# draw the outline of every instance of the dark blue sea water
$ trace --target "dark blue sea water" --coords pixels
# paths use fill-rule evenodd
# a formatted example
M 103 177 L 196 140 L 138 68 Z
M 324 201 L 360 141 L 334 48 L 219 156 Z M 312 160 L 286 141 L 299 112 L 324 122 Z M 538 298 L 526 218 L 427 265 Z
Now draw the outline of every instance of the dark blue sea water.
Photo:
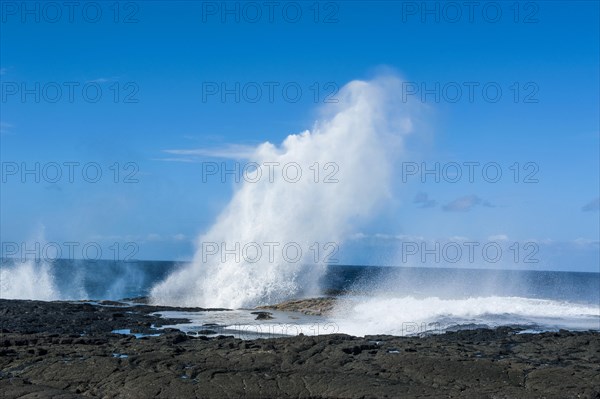
M 324 294 L 348 290 L 363 295 L 376 295 L 391 294 L 398 296 L 453 298 L 462 298 L 486 296 L 511 296 L 562 301 L 595 305 L 600 304 L 600 273 L 498 270 L 356 266 L 330 265 L 322 279 L 321 286 Z M 150 288 L 178 267 L 179 263 L 170 261 L 141 261 L 129 262 L 60 260 L 44 265 L 32 261 L 24 263 L 19 260 L 3 259 L 0 280 L 0 297 L 27 297 L 28 292 L 42 294 L 46 292 L 55 299 L 109 299 L 114 300 L 148 295 Z
M 600 305 L 600 273 L 540 271 L 495 270 L 435 268 L 378 267 L 366 266 L 330 266 L 324 280 L 324 286 L 330 289 L 339 290 L 351 289 L 361 291 L 365 294 L 382 293 L 386 292 L 421 297 L 461 298 L 487 296 L 513 296 Z
M 321 279 L 322 294 L 343 294 L 333 312 L 315 321 L 299 315 L 278 315 L 277 320 L 256 324 L 250 310 L 218 312 L 193 312 L 174 316 L 188 318 L 193 323 L 176 327 L 189 330 L 200 329 L 207 323 L 216 323 L 229 332 L 251 328 L 259 335 L 280 327 L 281 321 L 309 331 L 326 326 L 328 332 L 345 332 L 353 335 L 380 334 L 403 335 L 421 333 L 435 333 L 455 329 L 502 325 L 519 326 L 530 331 L 545 331 L 563 328 L 577 330 L 600 329 L 600 273 L 417 268 L 334 265 L 327 268 Z M 50 263 L 25 262 L 4 260 L 0 269 L 0 298 L 51 300 L 115 300 L 147 296 L 154 285 L 182 265 L 175 262 L 147 261 L 125 262 L 103 261 L 73 261 L 61 260 Z

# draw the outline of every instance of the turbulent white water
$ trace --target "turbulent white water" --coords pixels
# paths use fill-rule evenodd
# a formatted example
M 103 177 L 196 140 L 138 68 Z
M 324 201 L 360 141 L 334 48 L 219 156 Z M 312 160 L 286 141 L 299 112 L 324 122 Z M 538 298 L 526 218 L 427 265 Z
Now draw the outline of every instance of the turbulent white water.
M 133 264 L 132 265 L 80 261 L 68 262 L 34 259 L 3 259 L 0 265 L 0 298 L 7 299 L 22 299 L 50 301 L 54 300 L 119 299 L 143 294 L 141 290 L 135 289 L 146 284 L 148 266 Z
M 340 90 L 339 103 L 325 110 L 326 116 L 315 124 L 312 130 L 288 136 L 279 147 L 267 142 L 258 147 L 250 160 L 261 165 L 274 161 L 283 166 L 293 163 L 300 165 L 302 177 L 298 182 L 291 183 L 275 172 L 273 181 L 265 177 L 254 183 L 244 181 L 236 191 L 231 201 L 208 232 L 198 239 L 198 250 L 192 263 L 170 276 L 151 290 L 152 303 L 185 306 L 223 307 L 237 308 L 275 302 L 302 294 L 316 293 L 318 281 L 325 268 L 307 268 L 306 264 L 323 263 L 325 252 L 336 246 L 350 234 L 354 225 L 372 215 L 374 208 L 389 196 L 392 161 L 401 148 L 401 137 L 412 130 L 412 121 L 400 99 L 400 81 L 392 76 L 369 81 L 352 81 Z M 216 254 L 206 258 L 205 243 L 217 243 L 220 252 L 255 243 L 263 248 L 263 255 L 253 263 L 229 256 L 224 259 Z M 291 243 L 301 248 L 302 257 L 292 263 L 281 248 Z M 277 243 L 272 257 L 267 255 L 264 243 Z M 316 161 L 321 169 L 318 184 L 311 167 Z M 324 183 L 325 177 L 331 177 L 338 182 Z M 320 254 L 315 257 L 314 245 L 320 248 Z M 326 170 L 324 166 L 331 163 L 335 164 Z
M 328 316 L 308 316 L 301 313 L 272 311 L 272 320 L 255 321 L 256 315 L 249 310 L 198 312 L 161 312 L 163 317 L 189 319 L 189 323 L 165 326 L 179 329 L 191 334 L 210 335 L 231 335 L 243 339 L 268 338 L 281 336 L 308 335 L 318 335 L 342 333 L 358 336 L 385 334 L 403 336 L 441 333 L 454 330 L 508 326 L 524 328 L 523 332 L 555 331 L 560 329 L 577 330 L 600 330 L 600 310 L 598 306 L 519 297 L 475 297 L 453 300 L 434 297 L 418 298 L 407 297 L 360 297 L 342 298 L 340 305 Z
M 60 299 L 60 292 L 56 287 L 51 267 L 47 262 L 37 262 L 33 260 L 29 260 L 24 262 L 17 262 L 10 267 L 4 266 L 0 266 L 0 298 L 11 299 L 53 300 Z
M 600 329 L 600 307 L 596 306 L 530 298 L 489 296 L 460 299 L 441 299 L 437 297 L 416 298 L 408 297 L 356 297 L 343 299 L 333 313 L 333 319 L 340 332 L 360 336 L 375 334 L 410 335 L 427 332 L 442 332 L 460 324 L 464 329 L 466 325 L 495 327 L 503 325 L 513 325 L 528 326 L 534 329 L 557 329 L 562 328 L 576 330 Z
M 353 81 L 340 91 L 338 104 L 332 104 L 310 131 L 288 136 L 280 145 L 265 143 L 257 147 L 249 160 L 262 167 L 263 176 L 256 181 L 244 180 L 237 188 L 230 202 L 210 229 L 198 239 L 195 260 L 175 271 L 151 289 L 152 303 L 182 306 L 223 307 L 237 309 L 275 303 L 291 298 L 320 294 L 318 284 L 325 270 L 325 257 L 348 237 L 355 233 L 357 225 L 371 217 L 390 195 L 394 162 L 400 155 L 404 136 L 411 132 L 413 123 L 408 106 L 400 100 L 401 81 L 391 76 L 368 81 Z M 330 316 L 315 319 L 296 315 L 278 315 L 276 319 L 254 323 L 255 316 L 250 311 L 204 312 L 192 318 L 191 331 L 205 329 L 204 323 L 217 323 L 250 336 L 325 333 L 340 332 L 359 336 L 375 334 L 410 335 L 481 326 L 519 325 L 538 330 L 565 328 L 575 330 L 600 329 L 600 311 L 582 277 L 570 277 L 570 283 L 540 275 L 536 290 L 528 291 L 535 285 L 523 275 L 494 273 L 489 279 L 475 274 L 433 272 L 411 273 L 407 270 L 393 278 L 390 273 L 350 288 L 369 295 L 343 297 Z M 120 265 L 102 264 L 101 268 L 87 263 L 58 266 L 33 260 L 9 262 L 0 268 L 0 298 L 51 300 L 88 298 L 93 294 L 98 299 L 116 299 L 133 295 L 144 295 L 149 284 L 156 280 L 144 264 Z M 291 244 L 302 253 L 292 261 L 283 249 Z M 278 165 L 272 177 L 265 165 Z M 283 175 L 284 166 L 294 164 L 289 174 Z M 241 248 L 251 244 L 251 252 L 244 254 Z M 207 244 L 218 252 L 207 254 Z M 258 247 L 262 252 L 260 256 L 254 250 Z M 248 254 L 252 261 L 243 258 Z

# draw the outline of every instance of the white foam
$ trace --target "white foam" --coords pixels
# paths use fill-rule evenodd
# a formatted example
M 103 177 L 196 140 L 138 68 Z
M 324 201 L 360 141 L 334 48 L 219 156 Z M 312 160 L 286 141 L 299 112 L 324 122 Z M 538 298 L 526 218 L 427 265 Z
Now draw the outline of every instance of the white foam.
M 48 262 L 29 260 L 24 261 L 16 261 L 9 265 L 4 265 L 0 266 L 0 298 L 7 299 L 53 300 L 61 299 L 60 293 L 55 284 L 51 266 Z
M 444 331 L 449 327 L 468 324 L 495 327 L 503 325 L 533 325 L 548 329 L 562 328 L 575 330 L 600 329 L 600 307 L 596 306 L 530 298 L 493 296 L 462 299 L 442 299 L 435 297 L 430 297 L 419 299 L 409 296 L 403 297 L 356 297 L 342 300 L 334 311 L 332 319 L 339 326 L 340 332 L 360 336 L 375 334 L 408 335 L 431 331 Z
M 220 335 L 232 335 L 240 339 L 267 338 L 286 336 L 295 336 L 301 334 L 312 336 L 335 333 L 339 330 L 336 324 L 322 317 L 306 315 L 300 313 L 269 310 L 273 319 L 256 321 L 256 314 L 251 310 L 234 310 L 232 311 L 206 311 L 195 312 L 175 311 L 162 311 L 153 314 L 170 319 L 188 319 L 189 323 L 162 326 L 161 328 L 175 328 L 189 334 L 196 334 L 200 331 L 204 331 L 201 335 L 213 336 Z
M 328 114 L 309 131 L 287 137 L 279 147 L 267 142 L 258 147 L 250 160 L 262 165 L 270 161 L 285 165 L 296 162 L 301 168 L 304 177 L 295 183 L 288 182 L 277 172 L 273 182 L 264 177 L 256 183 L 242 182 L 229 204 L 206 234 L 198 238 L 198 251 L 192 262 L 153 288 L 151 293 L 152 303 L 170 305 L 238 308 L 267 303 L 275 303 L 300 294 L 317 294 L 317 282 L 324 272 L 325 267 L 309 268 L 303 265 L 315 263 L 314 253 L 308 249 L 316 242 L 320 247 L 330 242 L 338 245 L 351 234 L 356 223 L 368 218 L 382 201 L 390 196 L 389 192 L 393 158 L 399 154 L 402 135 L 412 130 L 412 121 L 406 112 L 407 104 L 398 107 L 401 83 L 397 78 L 387 77 L 367 82 L 354 80 L 340 90 L 339 103 L 326 110 Z M 280 245 L 273 259 L 263 255 L 257 263 L 237 262 L 232 256 L 223 261 L 217 256 L 203 259 L 201 245 L 206 242 L 223 244 L 229 249 L 238 244 L 274 242 Z M 309 167 L 317 162 L 321 168 L 330 161 L 337 165 L 336 183 L 326 183 L 322 181 L 326 173 L 322 170 L 317 184 Z M 282 254 L 281 248 L 288 243 L 297 243 L 303 249 L 301 261 L 289 263 Z M 317 263 L 323 264 L 323 256 L 318 256 Z

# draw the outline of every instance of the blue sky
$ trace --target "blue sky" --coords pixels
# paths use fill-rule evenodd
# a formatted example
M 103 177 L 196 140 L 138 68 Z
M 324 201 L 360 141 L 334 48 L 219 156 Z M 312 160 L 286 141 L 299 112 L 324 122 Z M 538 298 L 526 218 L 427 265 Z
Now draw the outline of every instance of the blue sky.
M 425 111 L 418 131 L 406 141 L 407 153 L 395 169 L 394 200 L 355 235 L 363 251 L 346 251 L 343 262 L 366 263 L 373 240 L 392 247 L 405 237 L 443 241 L 458 237 L 482 241 L 500 237 L 507 242 L 543 242 L 538 268 L 598 271 L 599 211 L 599 2 L 482 2 L 475 9 L 453 8 L 442 2 L 427 2 L 430 12 L 421 9 L 423 2 L 281 2 L 270 17 L 265 3 L 228 2 L 226 6 L 234 13 L 223 13 L 221 2 L 140 2 L 84 2 L 72 11 L 60 3 L 56 10 L 41 2 L 3 2 L 0 41 L 2 191 L 1 196 L 1 242 L 43 241 L 100 243 L 106 255 L 112 242 L 136 242 L 140 259 L 189 259 L 193 253 L 192 239 L 209 228 L 234 191 L 232 181 L 202 183 L 201 162 L 221 162 L 222 151 L 256 145 L 265 141 L 280 143 L 287 135 L 311 128 L 328 94 L 352 80 L 373 78 L 382 68 L 394 70 L 420 92 L 409 96 L 422 100 L 420 88 L 439 89 L 439 102 L 432 93 L 424 98 Z M 409 164 L 471 162 L 499 164 L 504 177 L 496 184 L 477 177 L 474 182 L 421 182 L 418 176 L 402 182 L 402 169 Z M 207 95 L 208 84 L 265 88 L 266 81 L 276 85 L 272 102 L 265 91 L 258 101 L 252 103 L 250 90 L 236 102 L 234 95 Z M 52 162 L 61 165 L 62 178 L 56 183 L 10 172 L 14 166 L 49 168 Z M 103 175 L 96 184 L 84 180 L 80 173 L 83 166 L 99 167 Z M 286 100 L 282 86 L 300 87 L 302 94 L 297 102 Z M 500 87 L 503 95 L 496 103 L 484 96 L 483 86 Z M 526 164 L 535 169 L 536 183 L 523 183 Z M 74 182 L 67 180 L 65 163 L 76 163 Z M 453 87 L 463 88 L 461 99 L 453 103 Z M 473 101 L 469 101 L 466 83 L 475 85 Z M 521 172 L 518 183 L 513 182 L 514 163 Z M 95 101 L 95 89 L 100 88 L 103 95 Z M 253 23 L 256 9 L 262 16 Z M 385 256 L 380 263 L 395 263 Z

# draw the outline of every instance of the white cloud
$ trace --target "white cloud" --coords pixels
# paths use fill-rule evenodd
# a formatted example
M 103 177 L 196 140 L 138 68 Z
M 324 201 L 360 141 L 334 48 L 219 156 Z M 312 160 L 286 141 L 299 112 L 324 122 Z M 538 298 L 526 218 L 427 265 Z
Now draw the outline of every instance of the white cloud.
M 152 158 L 151 160 L 159 161 L 172 162 L 195 163 L 201 162 L 199 160 L 190 158 L 174 158 L 170 157 L 172 158 Z
M 7 134 L 11 133 L 10 129 L 15 126 L 11 124 L 0 121 L 0 134 Z
M 159 234 L 153 233 L 151 233 L 147 235 L 146 240 L 149 241 L 159 241 L 161 240 L 161 236 Z
M 469 240 L 469 238 L 464 236 L 451 236 L 448 241 L 453 242 L 464 242 Z
M 163 150 L 164 153 L 175 155 L 188 157 L 185 159 L 190 159 L 189 156 L 198 157 L 202 157 L 219 158 L 239 160 L 242 159 L 250 159 L 256 151 L 256 146 L 237 144 L 228 144 L 221 147 L 209 148 L 187 149 L 183 149 Z M 167 160 L 176 161 L 182 158 L 170 158 L 166 159 L 160 159 L 163 160 Z
M 574 240 L 573 241 L 574 244 L 581 247 L 593 246 L 597 246 L 599 245 L 599 241 L 598 240 L 594 240 L 583 238 L 582 239 L 581 237 Z
M 434 207 L 437 205 L 437 201 L 432 199 L 430 199 L 428 194 L 424 192 L 419 192 L 415 197 L 413 201 L 413 203 L 419 204 L 421 209 L 422 208 L 429 208 Z
M 508 236 L 505 234 L 496 234 L 498 235 L 493 235 L 488 237 L 488 240 L 491 241 L 506 241 L 508 240 Z
M 465 212 L 469 211 L 479 204 L 485 207 L 495 207 L 489 201 L 481 199 L 481 198 L 475 195 L 468 195 L 456 199 L 445 205 L 441 208 L 445 211 L 452 211 Z

